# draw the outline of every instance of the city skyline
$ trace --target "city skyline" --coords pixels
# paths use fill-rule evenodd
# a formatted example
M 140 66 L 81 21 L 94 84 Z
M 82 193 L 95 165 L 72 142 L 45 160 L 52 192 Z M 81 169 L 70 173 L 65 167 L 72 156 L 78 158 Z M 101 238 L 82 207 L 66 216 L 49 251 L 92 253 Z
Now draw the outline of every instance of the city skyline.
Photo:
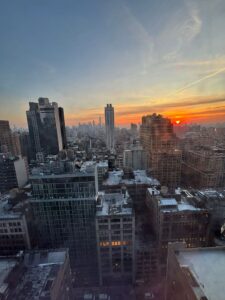
M 160 113 L 172 119 L 179 119 L 184 123 L 214 123 L 223 121 L 225 113 L 225 93 L 224 89 L 225 69 L 225 43 L 221 29 L 225 26 L 225 4 L 223 0 L 209 1 L 182 1 L 174 0 L 167 3 L 159 3 L 155 1 L 145 1 L 139 6 L 136 1 L 115 1 L 108 3 L 99 0 L 94 2 L 68 1 L 64 3 L 57 1 L 43 1 L 33 2 L 23 1 L 19 3 L 2 2 L 0 16 L 0 32 L 2 44 L 0 51 L 1 62 L 0 75 L 0 103 L 3 108 L 0 117 L 20 127 L 26 127 L 26 112 L 29 101 L 35 101 L 39 97 L 47 97 L 52 101 L 59 102 L 65 108 L 66 125 L 75 125 L 81 122 L 96 120 L 104 115 L 103 107 L 107 103 L 112 103 L 115 108 L 116 124 L 124 127 L 132 122 L 140 123 L 142 116 L 155 112 Z

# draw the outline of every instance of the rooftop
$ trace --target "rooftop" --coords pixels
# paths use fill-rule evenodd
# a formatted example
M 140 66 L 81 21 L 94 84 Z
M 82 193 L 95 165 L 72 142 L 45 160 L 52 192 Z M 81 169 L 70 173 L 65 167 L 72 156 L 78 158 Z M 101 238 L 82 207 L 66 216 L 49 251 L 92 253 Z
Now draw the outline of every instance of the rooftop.
M 158 206 L 160 207 L 160 211 L 165 212 L 169 212 L 190 211 L 198 211 L 202 209 L 198 207 L 193 205 L 191 201 L 193 197 L 187 190 L 183 190 L 179 189 L 176 190 L 174 195 L 163 195 L 160 190 L 159 190 L 155 188 L 148 188 L 148 193 L 154 197 L 158 200 Z
M 13 212 L 12 209 L 11 205 L 9 205 L 8 200 L 8 198 L 7 198 L 2 199 L 4 200 L 0 199 L 0 220 L 11 219 L 16 219 L 20 218 L 22 214 L 18 212 Z
M 108 178 L 104 181 L 103 185 L 108 185 L 110 186 L 122 184 L 130 185 L 135 184 L 145 184 L 154 186 L 156 185 L 160 185 L 159 181 L 158 180 L 148 176 L 147 175 L 145 170 L 139 170 L 133 171 L 133 174 L 134 178 L 124 179 L 123 178 L 124 174 L 123 170 L 118 170 L 120 171 L 114 171 L 108 172 Z
M 37 167 L 33 168 L 29 177 L 30 179 L 51 178 L 73 177 L 92 176 L 94 175 L 95 169 L 95 162 L 93 161 L 87 161 L 79 165 L 69 161 L 67 161 L 60 160 L 55 162 L 46 163 Z M 70 166 L 71 164 L 71 168 L 67 168 L 69 163 Z
M 189 249 L 185 249 L 177 252 L 176 256 L 178 261 L 182 267 L 188 267 L 194 277 L 207 298 L 211 300 L 224 300 L 224 281 L 225 259 L 225 247 L 211 247 L 213 248 Z
M 65 263 L 66 257 L 66 250 L 47 250 L 45 251 L 31 251 L 24 254 L 23 260 L 19 257 L 12 259 L 8 259 L 0 258 L 0 275 L 1 273 L 0 282 L 0 289 L 3 289 L 9 287 L 11 298 L 9 299 L 26 300 L 34 300 L 45 299 L 46 295 L 48 297 L 53 283 L 58 274 L 61 265 Z M 11 287 L 11 280 L 16 281 L 16 286 Z
M 96 216 L 98 217 L 102 216 L 119 215 L 131 215 L 132 213 L 132 209 L 131 200 L 127 192 L 123 193 L 118 193 L 106 194 L 103 192 L 99 192 L 97 196 L 97 209 Z
M 100 161 L 97 163 L 97 167 L 103 167 L 108 168 L 108 161 Z

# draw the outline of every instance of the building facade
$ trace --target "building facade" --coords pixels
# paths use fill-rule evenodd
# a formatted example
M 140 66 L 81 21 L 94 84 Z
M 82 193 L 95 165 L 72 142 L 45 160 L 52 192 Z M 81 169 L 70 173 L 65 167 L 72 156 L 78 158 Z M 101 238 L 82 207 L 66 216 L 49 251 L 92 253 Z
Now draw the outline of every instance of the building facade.
M 114 138 L 114 109 L 112 105 L 113 104 L 107 104 L 107 106 L 105 108 L 105 120 L 106 138 L 106 145 L 108 149 L 108 150 L 112 151 L 113 150 L 115 145 L 113 144 L 115 143 Z
M 153 115 L 146 116 L 142 117 L 142 123 L 140 129 L 140 136 L 143 147 L 147 153 L 148 159 L 148 165 L 151 170 L 154 177 L 159 180 L 162 185 L 166 185 L 170 188 L 174 188 L 178 187 L 180 183 L 181 169 L 181 164 L 182 154 L 178 147 L 178 141 L 174 133 L 173 129 L 173 125 L 169 119 L 165 118 L 160 115 L 153 114 Z
M 211 188 L 224 187 L 225 183 L 225 149 L 221 149 L 216 147 L 208 147 L 198 146 L 200 147 L 195 147 L 191 149 L 185 149 L 183 152 L 182 177 L 183 185 L 192 187 L 197 188 Z
M 158 244 L 158 249 L 160 269 L 160 274 L 165 274 L 166 270 L 166 264 L 168 244 L 169 242 L 184 241 L 187 243 L 187 247 L 191 248 L 196 247 L 204 247 L 208 245 L 209 235 L 209 230 L 210 218 L 208 209 L 196 207 L 192 200 L 192 196 L 187 190 L 178 191 L 173 195 L 168 195 L 170 194 L 163 195 L 160 191 L 150 187 L 147 192 L 146 204 L 149 209 L 152 228 Z
M 97 247 L 98 251 L 98 259 L 99 277 L 100 285 L 119 285 L 128 284 L 134 282 L 134 272 L 135 258 L 134 254 L 135 232 L 135 218 L 130 199 L 128 193 L 122 193 L 106 194 L 103 192 L 99 192 L 97 199 L 96 224 Z
M 214 300 L 224 300 L 224 275 L 225 253 L 225 247 L 196 248 L 192 249 L 188 249 L 185 247 L 185 243 L 173 243 L 169 245 L 168 255 L 166 283 L 165 300 L 179 300 L 183 299 L 194 300 L 205 300 L 209 299 Z
M 146 170 L 147 168 L 147 155 L 145 151 L 141 146 L 135 146 L 130 149 L 124 150 L 123 155 L 123 166 L 129 168 L 131 168 L 135 170 Z
M 9 125 L 9 121 L 4 120 L 0 120 L 0 153 L 5 153 L 9 152 L 13 155 L 18 154 L 16 153 L 15 152 L 15 148 L 13 144 L 12 133 Z
M 32 150 L 32 155 L 35 160 L 36 158 L 36 153 L 42 152 L 46 155 L 51 154 L 56 154 L 64 148 L 62 147 L 66 147 L 66 133 L 65 128 L 64 113 L 62 108 L 59 108 L 57 103 L 55 102 L 50 103 L 48 98 L 39 98 L 37 103 L 29 102 L 30 107 L 28 112 L 27 110 L 27 119 Z
M 18 212 L 14 212 L 9 208 L 8 201 L 0 199 L 0 256 L 15 255 L 21 250 L 30 249 L 31 245 L 30 243 L 30 239 L 25 214 Z
M 2 193 L 7 192 L 11 189 L 17 187 L 22 187 L 26 184 L 28 180 L 27 167 L 27 163 L 25 159 L 21 157 L 16 157 L 6 154 L 0 154 L 0 192 Z
M 54 300 L 73 300 L 72 283 L 69 256 L 67 250 L 61 249 L 59 250 L 44 250 L 28 251 L 16 256 L 10 256 L 6 258 L 0 258 L 0 271 L 1 275 L 0 282 L 0 296 L 2 300 L 10 299 L 25 300 L 37 299 Z
M 69 249 L 72 271 L 77 273 L 77 285 L 88 285 L 98 280 L 98 275 L 96 275 L 97 263 L 95 225 L 96 199 L 95 201 L 96 191 L 96 179 L 94 171 L 86 170 L 81 170 L 73 173 L 45 174 L 41 173 L 29 176 L 32 187 L 32 195 L 31 204 L 34 216 L 34 219 L 38 233 L 38 238 L 40 247 L 49 248 L 65 247 Z

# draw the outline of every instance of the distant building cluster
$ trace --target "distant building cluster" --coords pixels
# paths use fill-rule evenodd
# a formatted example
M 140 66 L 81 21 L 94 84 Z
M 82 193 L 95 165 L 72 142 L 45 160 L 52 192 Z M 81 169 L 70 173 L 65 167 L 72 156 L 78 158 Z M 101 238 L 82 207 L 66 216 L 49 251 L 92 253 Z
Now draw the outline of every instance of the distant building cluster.
M 216 128 L 193 126 L 177 129 L 170 120 L 158 114 L 143 116 L 141 125 L 132 124 L 129 129 L 116 127 L 114 107 L 110 103 L 105 106 L 105 124 L 92 122 L 66 128 L 63 108 L 45 98 L 39 98 L 37 102 L 30 102 L 27 114 L 28 130 L 11 129 L 8 121 L 0 120 L 0 299 L 41 299 L 57 300 L 70 299 L 86 300 L 133 299 L 176 299 L 223 300 L 223 285 L 222 280 L 225 262 L 225 131 L 223 127 Z

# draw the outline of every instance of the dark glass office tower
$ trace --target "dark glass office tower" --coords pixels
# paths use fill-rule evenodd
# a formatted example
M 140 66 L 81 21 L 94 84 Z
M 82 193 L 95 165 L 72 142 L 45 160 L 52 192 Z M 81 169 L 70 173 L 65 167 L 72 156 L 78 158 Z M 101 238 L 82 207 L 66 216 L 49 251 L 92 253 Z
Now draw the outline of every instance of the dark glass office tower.
M 42 152 L 41 139 L 42 128 L 41 123 L 40 114 L 38 106 L 38 103 L 30 102 L 29 103 L 29 111 L 26 111 L 28 125 L 30 141 L 30 145 L 31 157 L 32 159 L 36 159 L 36 153 L 38 152 Z
M 55 102 L 50 103 L 48 98 L 43 98 L 39 98 L 37 103 L 29 102 L 30 107 L 28 112 L 27 110 L 27 118 L 30 137 L 32 148 L 32 156 L 35 160 L 37 152 L 42 152 L 46 155 L 51 154 L 55 155 L 56 154 L 63 149 L 66 144 L 65 127 L 63 108 L 58 109 L 58 104 Z
M 95 225 L 96 202 L 95 199 L 96 192 L 95 183 L 95 172 L 86 171 L 79 171 L 70 174 L 66 173 L 60 174 L 43 175 L 43 173 L 31 176 L 30 179 L 32 186 L 32 198 L 31 203 L 35 219 L 35 223 L 38 231 L 38 245 L 42 248 L 69 248 L 70 259 L 73 272 L 76 272 L 76 284 L 81 285 L 90 285 L 98 282 L 97 263 Z
M 66 129 L 65 126 L 64 111 L 65 110 L 61 107 L 59 107 L 59 116 L 60 124 L 62 139 L 63 149 L 66 149 L 67 147 Z
M 11 130 L 9 125 L 9 121 L 4 120 L 0 120 L 0 152 L 11 152 L 12 154 L 16 154 L 13 145 L 12 135 Z

